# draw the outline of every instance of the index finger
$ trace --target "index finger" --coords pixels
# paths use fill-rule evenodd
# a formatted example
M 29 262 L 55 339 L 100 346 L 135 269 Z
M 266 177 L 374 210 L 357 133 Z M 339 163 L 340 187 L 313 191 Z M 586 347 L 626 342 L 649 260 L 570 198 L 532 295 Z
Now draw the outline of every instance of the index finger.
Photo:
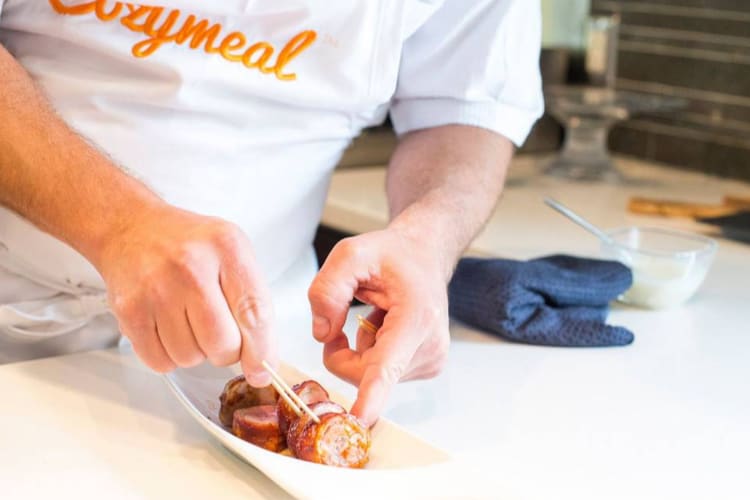
M 245 255 L 227 259 L 223 262 L 221 276 L 221 286 L 230 309 L 240 331 L 241 338 L 240 359 L 243 372 L 251 385 L 258 387 L 269 385 L 271 381 L 270 376 L 260 363 L 265 360 L 274 367 L 278 365 L 278 355 L 275 340 L 272 336 L 273 310 L 270 294 L 251 255 L 245 252 Z
M 391 311 L 385 318 L 383 325 L 378 332 L 375 345 L 363 353 L 350 350 L 345 336 L 338 337 L 325 346 L 324 356 L 327 368 L 338 376 L 359 386 L 357 399 L 350 411 L 370 426 L 376 421 L 382 410 L 392 389 L 407 373 L 412 360 L 421 343 L 421 337 L 413 326 L 396 312 Z

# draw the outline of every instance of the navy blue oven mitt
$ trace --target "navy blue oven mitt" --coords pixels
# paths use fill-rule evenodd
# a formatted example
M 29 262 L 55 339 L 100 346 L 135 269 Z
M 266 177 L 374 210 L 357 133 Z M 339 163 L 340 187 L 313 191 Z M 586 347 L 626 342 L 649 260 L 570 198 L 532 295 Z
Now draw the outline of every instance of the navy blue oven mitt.
M 509 340 L 531 344 L 578 347 L 627 345 L 633 342 L 635 336 L 625 328 L 606 324 L 609 303 L 632 286 L 632 274 L 629 268 L 618 262 L 583 258 L 564 255 L 553 255 L 527 261 L 468 258 L 461 259 L 449 286 L 450 313 L 454 317 L 474 327 L 489 331 Z

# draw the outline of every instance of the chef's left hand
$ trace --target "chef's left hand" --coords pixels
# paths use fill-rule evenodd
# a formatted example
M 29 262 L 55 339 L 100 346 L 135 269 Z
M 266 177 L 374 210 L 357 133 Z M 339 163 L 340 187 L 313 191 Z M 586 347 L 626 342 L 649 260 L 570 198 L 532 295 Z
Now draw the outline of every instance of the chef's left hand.
M 369 425 L 376 421 L 393 386 L 400 381 L 435 377 L 446 363 L 449 345 L 447 280 L 445 268 L 430 241 L 419 241 L 394 229 L 387 229 L 341 240 L 333 249 L 308 292 L 313 315 L 313 333 L 316 339 L 324 344 L 324 365 L 335 375 L 359 387 L 358 397 L 351 411 Z M 375 337 L 360 329 L 358 333 L 356 349 L 351 349 L 347 338 L 342 330 L 353 297 L 376 308 L 368 317 L 379 329 Z

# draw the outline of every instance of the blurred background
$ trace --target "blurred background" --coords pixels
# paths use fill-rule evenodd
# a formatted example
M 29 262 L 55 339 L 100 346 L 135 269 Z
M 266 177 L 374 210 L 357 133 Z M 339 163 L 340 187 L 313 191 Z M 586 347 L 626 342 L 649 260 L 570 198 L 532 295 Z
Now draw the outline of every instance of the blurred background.
M 750 1 L 739 0 L 543 0 L 543 49 L 540 62 L 545 87 L 594 85 L 645 96 L 681 98 L 684 104 L 666 113 L 638 113 L 617 122 L 608 134 L 608 148 L 613 153 L 724 177 L 750 180 Z M 387 122 L 383 127 L 366 131 L 352 146 L 342 160 L 340 168 L 386 164 L 396 140 Z M 564 130 L 559 121 L 545 113 L 519 153 L 554 153 L 563 145 Z

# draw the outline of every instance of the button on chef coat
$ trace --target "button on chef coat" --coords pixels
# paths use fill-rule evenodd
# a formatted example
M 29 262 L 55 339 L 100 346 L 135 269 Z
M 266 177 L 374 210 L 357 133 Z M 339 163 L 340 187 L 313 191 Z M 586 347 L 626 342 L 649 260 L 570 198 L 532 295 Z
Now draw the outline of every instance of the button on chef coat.
M 324 203 L 330 175 L 346 146 L 362 129 L 382 122 L 389 110 L 397 133 L 447 124 L 467 124 L 494 130 L 520 145 L 543 109 L 538 61 L 540 37 L 540 8 L 537 1 L 523 0 L 321 0 L 230 1 L 160 0 L 158 8 L 110 1 L 58 0 L 0 0 L 0 42 L 32 76 L 63 120 L 173 206 L 234 221 L 248 234 L 267 278 L 273 283 L 308 253 Z M 28 290 L 18 285 L 6 307 L 39 299 L 38 284 L 72 298 L 102 294 L 105 286 L 97 271 L 77 252 L 6 209 L 0 207 L 0 267 L 35 282 Z

